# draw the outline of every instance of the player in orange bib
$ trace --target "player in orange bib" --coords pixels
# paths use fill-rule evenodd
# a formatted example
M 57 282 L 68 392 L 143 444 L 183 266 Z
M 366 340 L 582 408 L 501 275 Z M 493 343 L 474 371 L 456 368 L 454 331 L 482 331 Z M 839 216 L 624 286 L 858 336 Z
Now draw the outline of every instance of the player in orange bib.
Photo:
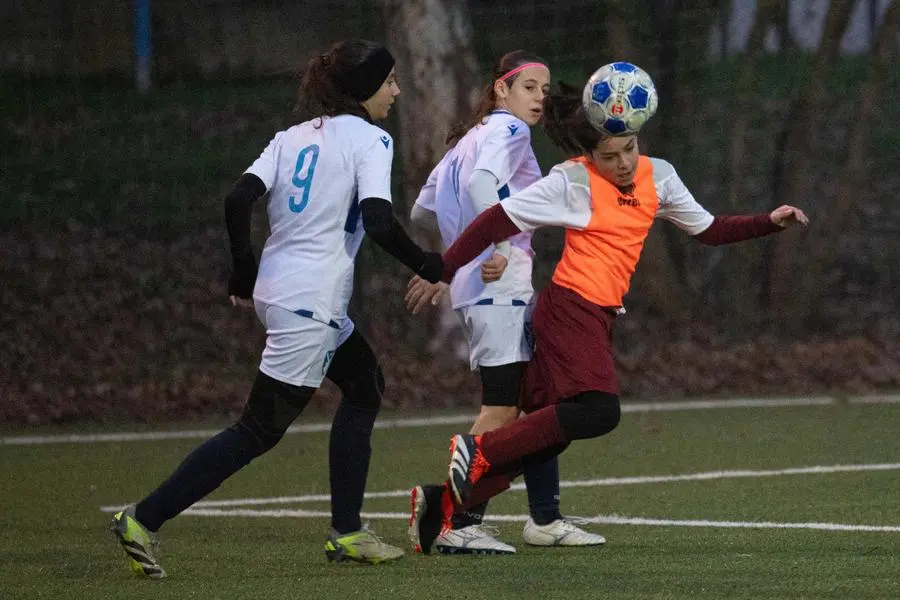
M 545 99 L 545 128 L 553 143 L 575 158 L 555 166 L 546 177 L 480 214 L 444 254 L 444 281 L 450 281 L 456 271 L 494 243 L 547 225 L 566 228 L 564 252 L 548 287 L 539 294 L 533 320 L 536 349 L 526 371 L 519 405 L 525 414 L 514 423 L 479 435 L 457 435 L 452 438 L 448 480 L 442 485 L 422 486 L 422 496 L 413 506 L 409 532 L 428 548 L 440 531 L 453 507 L 476 505 L 505 490 L 524 467 L 560 454 L 573 440 L 596 438 L 614 430 L 621 416 L 611 339 L 613 328 L 654 218 L 666 219 L 703 244 L 720 245 L 765 236 L 809 221 L 801 209 L 784 205 L 765 215 L 712 215 L 696 201 L 669 162 L 640 154 L 636 135 L 611 137 L 590 126 L 581 107 L 581 90 L 566 86 Z

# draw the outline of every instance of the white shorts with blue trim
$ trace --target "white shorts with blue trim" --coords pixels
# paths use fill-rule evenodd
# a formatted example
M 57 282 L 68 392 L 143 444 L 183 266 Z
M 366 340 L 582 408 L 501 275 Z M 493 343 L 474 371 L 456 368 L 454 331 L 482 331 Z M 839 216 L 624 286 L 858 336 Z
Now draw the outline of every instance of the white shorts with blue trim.
M 259 369 L 267 375 L 279 381 L 297 386 L 320 387 L 337 349 L 353 332 L 354 324 L 349 317 L 336 321 L 324 322 L 316 319 L 310 311 L 301 310 L 293 311 L 256 301 L 255 306 L 256 312 L 267 333 L 266 343 Z
M 532 357 L 533 343 L 531 323 L 534 304 L 516 301 L 511 305 L 500 305 L 483 303 L 462 307 L 456 310 L 466 331 L 469 347 L 470 368 L 474 371 L 482 366 L 486 367 L 499 366 L 519 362 L 529 361 Z

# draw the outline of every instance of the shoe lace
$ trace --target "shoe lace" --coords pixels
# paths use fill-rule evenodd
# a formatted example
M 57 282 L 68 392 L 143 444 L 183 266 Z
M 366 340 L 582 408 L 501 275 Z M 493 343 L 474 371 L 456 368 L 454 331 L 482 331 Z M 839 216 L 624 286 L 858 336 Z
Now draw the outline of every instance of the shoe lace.
M 581 526 L 590 524 L 592 522 L 587 518 L 583 517 L 571 516 L 563 516 L 562 519 L 563 523 L 574 527 L 582 525 Z
M 495 538 L 499 536 L 500 532 L 499 527 L 490 525 L 486 525 L 482 523 L 472 526 L 487 535 Z
M 370 527 L 369 523 L 364 523 L 361 527 L 360 531 L 366 533 L 371 539 L 373 541 L 379 544 L 383 544 L 384 543 L 381 537 L 374 532 Z

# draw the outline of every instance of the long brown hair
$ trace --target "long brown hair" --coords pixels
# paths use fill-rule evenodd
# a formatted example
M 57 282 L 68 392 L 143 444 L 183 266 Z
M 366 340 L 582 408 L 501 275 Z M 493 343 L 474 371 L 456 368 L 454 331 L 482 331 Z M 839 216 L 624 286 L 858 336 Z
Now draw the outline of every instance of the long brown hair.
M 559 91 L 548 95 L 544 100 L 543 128 L 553 143 L 570 157 L 581 155 L 589 155 L 607 135 L 594 128 L 588 121 L 582 105 L 582 89 L 560 82 Z
M 533 53 L 523 50 L 516 50 L 502 56 L 493 70 L 491 80 L 484 89 L 477 106 L 469 118 L 452 126 L 446 138 L 446 144 L 451 145 L 457 142 L 468 130 L 482 122 L 495 108 L 497 99 L 494 89 L 494 83 L 512 70 L 528 63 L 539 63 L 549 67 L 548 62 Z M 510 87 L 521 74 L 517 73 L 505 80 Z
M 357 99 L 339 89 L 336 82 L 340 77 L 356 68 L 382 47 L 380 44 L 365 40 L 351 39 L 335 43 L 323 53 L 311 58 L 302 74 L 300 87 L 298 92 L 297 109 L 311 117 L 335 116 L 341 114 L 355 115 L 371 122 L 369 114 Z

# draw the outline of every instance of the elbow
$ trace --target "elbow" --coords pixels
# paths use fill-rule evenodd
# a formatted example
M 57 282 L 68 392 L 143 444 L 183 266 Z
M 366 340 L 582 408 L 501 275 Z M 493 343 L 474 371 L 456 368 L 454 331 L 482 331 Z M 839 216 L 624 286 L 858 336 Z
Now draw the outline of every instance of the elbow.
M 363 228 L 366 234 L 376 241 L 383 239 L 389 235 L 391 227 L 390 223 L 384 223 L 383 221 L 369 220 L 363 219 Z
M 392 211 L 390 202 L 386 200 L 378 198 L 366 198 L 360 202 L 360 211 L 362 219 L 362 223 L 365 233 L 377 241 L 389 235 L 394 225 L 395 220 Z
M 692 237 L 701 244 L 707 246 L 714 246 L 718 245 L 712 237 L 713 236 L 703 235 L 706 233 L 705 231 L 695 235 Z

